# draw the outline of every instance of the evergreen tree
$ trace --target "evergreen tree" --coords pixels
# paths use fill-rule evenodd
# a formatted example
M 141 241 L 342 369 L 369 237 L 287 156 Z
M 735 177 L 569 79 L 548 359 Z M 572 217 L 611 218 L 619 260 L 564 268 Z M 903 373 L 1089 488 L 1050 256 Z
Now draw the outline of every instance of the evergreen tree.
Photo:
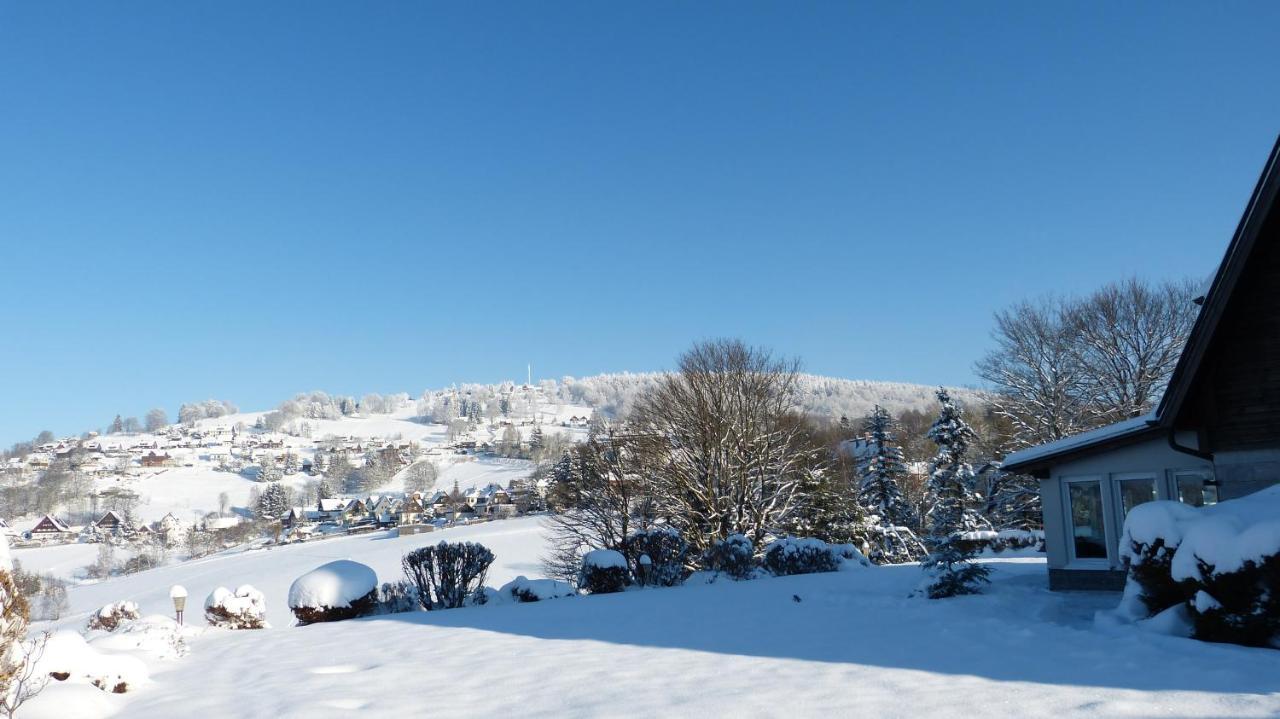
M 265 482 L 273 482 L 281 478 L 281 474 L 280 470 L 276 465 L 271 455 L 263 455 L 261 461 L 258 477 L 258 481 Z
M 872 559 L 881 563 L 900 563 L 919 560 L 927 553 L 912 529 L 918 522 L 915 512 L 901 491 L 899 482 L 907 473 L 902 449 L 894 441 L 891 416 L 885 409 L 877 405 L 866 419 L 863 428 L 867 438 L 867 450 L 858 458 L 857 475 L 859 479 L 857 488 L 858 502 L 874 519 Z
M 976 533 L 990 529 L 990 525 L 976 508 L 979 498 L 974 490 L 974 473 L 967 460 L 969 448 L 976 435 L 963 418 L 963 411 L 954 404 L 945 389 L 939 388 L 937 397 L 941 405 L 941 412 L 927 434 L 937 446 L 937 453 L 932 461 L 928 487 L 929 510 L 927 518 L 929 538 L 932 551 L 922 566 L 928 577 L 927 594 L 931 599 L 976 593 L 980 583 L 987 581 L 988 568 L 973 562 L 981 543 Z
M 317 498 L 322 500 L 332 498 L 335 494 L 328 478 L 322 477 L 319 481 L 316 488 Z
M 257 514 L 260 519 L 275 520 L 283 518 L 290 510 L 287 493 L 279 481 L 271 481 L 260 495 L 257 506 Z
M 295 474 L 299 471 L 298 460 L 298 456 L 291 451 L 284 454 L 283 472 L 287 475 Z
M 118 414 L 117 414 L 108 429 L 108 434 L 116 434 L 124 432 L 124 425 L 122 417 Z
M 535 426 L 531 433 L 529 441 L 531 454 L 532 453 L 536 454 L 538 450 L 539 450 L 545 446 L 545 440 L 541 426 Z

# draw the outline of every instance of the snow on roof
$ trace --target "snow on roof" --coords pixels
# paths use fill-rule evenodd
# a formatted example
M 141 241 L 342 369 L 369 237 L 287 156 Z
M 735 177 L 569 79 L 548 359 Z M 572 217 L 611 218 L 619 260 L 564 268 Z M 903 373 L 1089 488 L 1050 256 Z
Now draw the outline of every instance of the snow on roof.
M 339 498 L 327 498 L 319 500 L 319 507 L 320 511 L 331 512 L 340 511 L 346 507 L 346 501 Z
M 1146 414 L 1043 444 L 1014 452 L 1007 456 L 1002 464 L 1005 468 L 1041 460 L 1068 451 L 1082 448 L 1098 442 L 1122 437 L 1143 431 L 1156 422 L 1155 411 Z

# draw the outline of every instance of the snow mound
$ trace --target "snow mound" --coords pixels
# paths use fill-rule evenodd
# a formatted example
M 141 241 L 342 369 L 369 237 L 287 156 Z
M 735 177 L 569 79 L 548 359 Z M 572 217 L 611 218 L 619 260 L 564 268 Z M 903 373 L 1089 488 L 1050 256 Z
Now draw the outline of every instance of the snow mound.
M 531 580 L 522 575 L 501 587 L 498 592 L 501 597 L 514 599 L 520 602 L 531 602 L 540 601 L 575 595 L 576 591 L 573 586 L 568 583 L 551 579 L 537 579 Z
M 337 560 L 323 565 L 301 576 L 290 587 L 288 601 L 291 609 L 306 608 L 318 609 L 348 607 L 377 589 L 377 576 L 373 569 L 363 564 L 349 560 Z
M 37 665 L 37 672 L 42 675 L 51 675 L 55 680 L 91 685 L 109 693 L 125 693 L 150 680 L 145 664 L 139 659 L 130 655 L 102 653 L 89 644 L 79 633 L 71 631 L 61 631 L 49 636 Z

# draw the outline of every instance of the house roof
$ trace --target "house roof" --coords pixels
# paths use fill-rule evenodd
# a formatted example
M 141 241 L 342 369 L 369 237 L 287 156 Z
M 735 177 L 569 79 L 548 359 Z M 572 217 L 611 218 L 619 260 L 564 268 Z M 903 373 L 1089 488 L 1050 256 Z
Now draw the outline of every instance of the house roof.
M 1262 236 L 1262 229 L 1276 206 L 1277 197 L 1280 193 L 1280 138 L 1277 139 L 1221 262 L 1208 285 L 1197 297 L 1201 309 L 1159 404 L 1150 414 L 1128 420 L 1009 454 L 1002 467 L 1007 471 L 1025 473 L 1041 470 L 1074 456 L 1094 453 L 1172 431 L 1176 427 L 1226 309 L 1250 259 L 1257 254 L 1256 250 L 1273 240 Z

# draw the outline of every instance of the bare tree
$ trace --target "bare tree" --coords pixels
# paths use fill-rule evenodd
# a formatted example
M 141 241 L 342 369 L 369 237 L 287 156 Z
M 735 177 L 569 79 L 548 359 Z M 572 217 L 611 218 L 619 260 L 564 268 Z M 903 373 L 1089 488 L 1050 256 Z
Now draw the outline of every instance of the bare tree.
M 806 423 L 795 421 L 797 362 L 774 358 L 767 350 L 750 347 L 735 339 L 699 343 L 679 358 L 678 372 L 665 376 L 637 401 L 632 417 L 637 430 L 652 438 L 648 474 L 652 480 L 659 513 L 683 534 L 693 550 L 700 552 L 736 532 L 748 536 L 758 547 L 767 534 L 787 524 L 804 505 L 803 489 L 824 468 L 825 454 L 808 439 Z
M 589 549 L 622 549 L 624 541 L 632 532 L 651 527 L 653 520 L 654 503 L 645 474 L 645 464 L 640 455 L 645 445 L 642 438 L 638 438 L 617 427 L 610 427 L 604 432 L 568 449 L 554 472 L 553 480 L 559 512 L 548 520 L 551 532 L 551 549 L 543 564 L 551 576 L 572 581 L 577 573 L 581 557 Z
M 1084 389 L 1101 420 L 1112 421 L 1138 416 L 1149 411 L 1162 394 L 1197 316 L 1197 307 L 1192 301 L 1197 287 L 1188 280 L 1154 285 L 1132 278 L 1106 285 L 1072 308 L 1068 322 L 1073 351 L 1083 373 Z
M 1021 303 L 996 314 L 995 349 L 975 365 L 976 372 L 999 392 L 993 403 L 997 413 L 1012 422 L 1014 447 L 1052 441 L 1112 421 L 1137 416 L 1149 411 L 1161 397 L 1195 320 L 1194 287 L 1189 280 L 1152 285 L 1132 279 L 1107 285 L 1083 299 L 1067 301 L 1051 299 Z
M 156 432 L 169 424 L 167 415 L 164 409 L 160 408 L 153 408 L 146 413 L 145 418 L 145 428 L 147 432 L 152 433 Z
M 999 395 L 992 401 L 996 412 L 1008 419 L 1014 427 L 1015 445 L 1024 446 L 1055 440 L 1089 428 L 1094 423 L 1096 415 L 1089 407 L 1086 374 L 1071 336 L 1071 306 L 1059 300 L 1049 299 L 1034 303 L 1024 302 L 995 314 L 996 328 L 992 334 L 998 346 L 975 366 L 976 374 L 994 386 Z

